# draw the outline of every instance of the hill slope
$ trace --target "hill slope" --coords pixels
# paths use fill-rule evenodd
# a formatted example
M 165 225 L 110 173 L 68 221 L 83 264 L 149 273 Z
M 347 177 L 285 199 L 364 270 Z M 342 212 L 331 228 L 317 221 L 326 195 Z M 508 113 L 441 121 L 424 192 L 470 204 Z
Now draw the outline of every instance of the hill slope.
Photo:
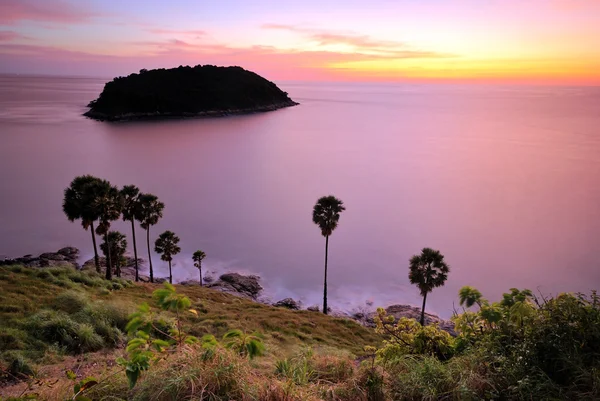
M 185 66 L 169 69 L 141 70 L 139 74 L 134 73 L 126 77 L 118 77 L 107 83 L 99 98 L 89 103 L 90 110 L 83 115 L 94 119 L 114 121 L 125 120 L 229 115 L 268 111 L 296 105 L 288 96 L 273 83 L 254 73 L 239 67 L 220 67 L 208 65 L 204 66 L 199 65 L 194 67 Z

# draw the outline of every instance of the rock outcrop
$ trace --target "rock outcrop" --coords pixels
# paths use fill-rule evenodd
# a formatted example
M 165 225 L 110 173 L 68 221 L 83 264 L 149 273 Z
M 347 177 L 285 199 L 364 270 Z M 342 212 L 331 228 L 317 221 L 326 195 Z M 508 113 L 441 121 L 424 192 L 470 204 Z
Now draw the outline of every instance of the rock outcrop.
M 219 279 L 214 282 L 207 284 L 206 287 L 214 289 L 256 301 L 263 288 L 262 287 L 259 282 L 260 278 L 258 276 L 252 275 L 245 276 L 238 273 L 228 273 L 220 276 Z
M 29 254 L 19 258 L 13 259 L 8 259 L 0 260 L 0 265 L 6 265 L 17 264 L 29 267 L 43 267 L 66 266 L 76 268 L 80 268 L 77 262 L 79 255 L 79 249 L 72 247 L 64 247 L 55 252 L 49 252 L 43 253 L 36 257 Z
M 299 301 L 295 301 L 294 299 L 290 298 L 285 298 L 273 304 L 273 306 L 277 307 L 281 307 L 294 310 L 300 310 L 301 308 L 301 302 Z

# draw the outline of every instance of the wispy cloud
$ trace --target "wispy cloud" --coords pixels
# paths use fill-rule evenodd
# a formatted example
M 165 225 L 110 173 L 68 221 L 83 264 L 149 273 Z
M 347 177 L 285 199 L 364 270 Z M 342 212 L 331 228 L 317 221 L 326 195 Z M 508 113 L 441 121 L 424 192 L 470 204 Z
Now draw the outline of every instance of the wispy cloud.
M 31 38 L 14 31 L 0 31 L 0 42 L 10 42 L 15 40 L 22 39 L 30 40 Z
M 0 0 L 0 24 L 7 25 L 14 24 L 20 21 L 25 20 L 58 23 L 79 23 L 86 22 L 100 14 L 80 5 L 85 2 L 72 3 L 65 0 Z
M 381 40 L 367 35 L 363 35 L 352 32 L 336 32 L 325 30 L 317 29 L 296 25 L 275 24 L 270 23 L 261 25 L 262 29 L 281 30 L 296 33 L 302 36 L 319 47 L 336 46 L 342 46 L 363 54 L 378 57 L 399 59 L 404 58 L 419 58 L 442 57 L 448 57 L 449 55 L 436 52 L 413 49 L 405 43 L 400 41 Z
M 176 30 L 172 29 L 154 28 L 145 30 L 148 32 L 159 35 L 165 35 L 188 36 L 202 36 L 206 35 L 206 31 L 202 30 Z

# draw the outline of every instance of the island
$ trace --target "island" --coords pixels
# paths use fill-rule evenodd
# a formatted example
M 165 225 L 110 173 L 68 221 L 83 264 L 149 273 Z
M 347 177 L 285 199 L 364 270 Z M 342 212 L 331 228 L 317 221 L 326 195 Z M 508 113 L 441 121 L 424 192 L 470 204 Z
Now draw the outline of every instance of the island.
M 297 105 L 288 95 L 273 83 L 255 73 L 237 66 L 231 67 L 222 67 L 210 65 L 200 65 L 193 67 L 185 66 L 169 69 L 142 70 L 125 77 L 118 77 L 107 83 L 99 97 L 88 104 L 89 109 L 83 116 L 102 121 L 113 121 L 197 117 L 211 117 L 271 111 Z

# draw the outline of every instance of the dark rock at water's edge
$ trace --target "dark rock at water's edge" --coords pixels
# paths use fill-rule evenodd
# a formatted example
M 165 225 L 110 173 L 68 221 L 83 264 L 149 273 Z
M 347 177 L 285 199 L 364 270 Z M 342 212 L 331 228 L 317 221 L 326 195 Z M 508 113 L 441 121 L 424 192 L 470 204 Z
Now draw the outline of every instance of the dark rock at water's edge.
M 239 67 L 220 67 L 209 65 L 192 67 L 188 66 L 169 69 L 141 70 L 139 74 L 134 73 L 126 77 L 118 77 L 107 83 L 99 97 L 88 105 L 91 109 L 83 115 L 97 120 L 114 121 L 195 117 L 212 117 L 270 111 L 299 104 L 289 98 L 287 93 L 279 89 L 275 84 L 252 72 Z
M 214 289 L 249 299 L 256 301 L 263 288 L 259 283 L 260 277 L 252 275 L 246 276 L 237 273 L 228 273 L 220 276 L 220 278 L 214 282 L 206 285 L 206 287 Z
M 55 252 L 49 252 L 43 253 L 36 257 L 30 254 L 22 256 L 21 258 L 0 260 L 0 265 L 10 265 L 17 264 L 29 267 L 43 267 L 66 266 L 75 268 L 79 268 L 77 261 L 79 254 L 79 249 L 72 247 L 64 247 Z
M 293 310 L 300 310 L 302 305 L 300 301 L 297 301 L 291 298 L 285 298 L 273 304 L 273 306 L 277 307 L 281 307 Z

